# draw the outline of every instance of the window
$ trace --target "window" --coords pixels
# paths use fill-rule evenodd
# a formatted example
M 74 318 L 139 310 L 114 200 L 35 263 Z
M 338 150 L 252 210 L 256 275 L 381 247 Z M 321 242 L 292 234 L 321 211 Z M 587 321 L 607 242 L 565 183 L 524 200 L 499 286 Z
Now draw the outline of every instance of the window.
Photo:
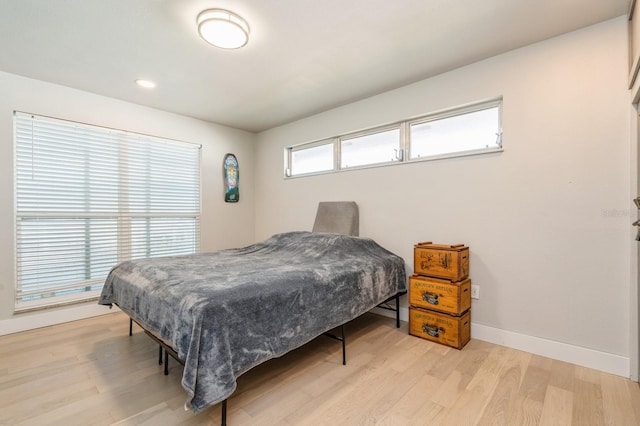
M 385 163 L 396 161 L 400 150 L 400 128 L 396 127 L 391 129 L 375 131 L 355 136 L 346 136 L 341 138 L 341 168 L 345 169 L 351 167 Z
M 321 141 L 287 147 L 285 151 L 285 178 L 320 172 L 336 172 L 356 168 L 405 163 L 460 156 L 502 151 L 502 134 L 501 121 L 502 99 L 489 101 L 432 114 L 382 127 L 374 128 Z
M 439 156 L 454 153 L 469 152 L 480 150 L 500 147 L 500 129 L 499 106 L 494 106 L 486 109 L 475 110 L 448 116 L 415 121 L 410 123 L 410 159 Z
M 16 309 L 93 297 L 100 290 L 109 271 L 118 262 L 130 259 L 192 253 L 199 251 L 200 193 L 200 147 L 196 145 L 16 112 L 14 119 L 15 130 L 16 240 Z
M 334 168 L 334 147 L 332 141 L 325 141 L 318 144 L 307 145 L 299 148 L 290 148 L 288 151 L 289 157 L 286 161 L 290 166 L 287 175 L 296 175 L 313 173 L 331 170 Z

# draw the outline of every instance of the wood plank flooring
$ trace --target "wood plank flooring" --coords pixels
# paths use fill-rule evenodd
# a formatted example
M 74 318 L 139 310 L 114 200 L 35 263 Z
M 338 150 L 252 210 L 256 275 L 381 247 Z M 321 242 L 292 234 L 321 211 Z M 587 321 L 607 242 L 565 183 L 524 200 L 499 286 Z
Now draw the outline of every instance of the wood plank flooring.
M 264 363 L 239 378 L 237 390 L 229 400 L 228 417 L 229 425 L 610 425 L 640 425 L 640 388 L 637 383 L 620 377 L 472 339 L 462 352 L 407 335 L 407 323 L 397 330 L 392 319 L 368 313 L 347 325 L 347 366 L 341 366 L 341 345 L 330 338 L 320 337 L 283 357 Z M 158 346 L 135 325 L 133 337 L 128 337 L 128 318 L 122 312 L 80 321 L 0 337 L 0 425 L 220 425 L 220 406 L 216 405 L 196 415 L 183 409 L 186 395 L 180 384 L 183 367 L 171 359 L 169 376 L 164 376 L 158 361 Z

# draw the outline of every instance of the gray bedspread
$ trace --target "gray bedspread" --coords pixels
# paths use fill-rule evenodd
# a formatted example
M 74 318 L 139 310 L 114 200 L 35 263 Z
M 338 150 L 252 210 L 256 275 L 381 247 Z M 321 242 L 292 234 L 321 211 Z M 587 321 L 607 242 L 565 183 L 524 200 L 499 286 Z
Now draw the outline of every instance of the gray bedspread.
M 371 239 L 324 233 L 293 232 L 274 235 L 265 241 L 243 248 L 191 255 L 149 259 L 124 262 L 113 268 L 107 279 L 98 303 L 105 305 L 116 304 L 144 327 L 171 344 L 185 364 L 182 385 L 189 394 L 189 404 L 195 412 L 226 399 L 235 390 L 237 377 L 266 360 L 283 355 L 331 329 L 359 316 L 405 288 L 406 279 L 403 259 L 384 249 Z

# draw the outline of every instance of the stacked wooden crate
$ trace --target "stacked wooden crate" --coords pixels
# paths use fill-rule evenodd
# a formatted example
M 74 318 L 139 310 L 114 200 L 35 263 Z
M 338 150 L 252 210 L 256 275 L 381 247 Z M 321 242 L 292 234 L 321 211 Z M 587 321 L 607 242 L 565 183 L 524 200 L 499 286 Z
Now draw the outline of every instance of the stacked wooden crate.
M 469 277 L 469 248 L 463 245 L 440 245 L 429 242 L 425 242 L 414 245 L 414 275 L 409 278 L 409 334 L 460 349 L 470 341 L 471 314 L 471 281 Z

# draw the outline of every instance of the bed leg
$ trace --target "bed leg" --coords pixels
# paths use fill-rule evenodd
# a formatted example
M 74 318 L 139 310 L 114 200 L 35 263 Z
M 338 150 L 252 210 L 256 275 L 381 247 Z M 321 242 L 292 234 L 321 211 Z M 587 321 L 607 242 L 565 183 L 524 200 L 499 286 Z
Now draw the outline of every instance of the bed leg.
M 343 323 L 341 326 L 341 337 L 336 334 L 331 333 L 327 332 L 323 333 L 323 335 L 342 342 L 342 356 L 343 360 L 342 364 L 346 366 L 346 347 L 345 330 L 345 326 Z
M 163 361 L 162 363 L 163 350 L 161 345 L 159 345 L 159 357 L 158 361 L 159 365 L 162 365 Z
M 169 374 L 168 363 L 169 359 L 168 361 L 169 355 L 168 353 L 165 349 L 164 358 L 164 375 L 168 375 Z
M 342 339 L 341 338 L 342 344 L 343 361 L 343 365 L 346 365 L 346 343 L 345 338 L 344 323 L 341 327 Z
M 132 318 L 130 318 L 129 329 L 129 336 L 132 336 L 132 329 L 133 325 L 132 327 L 133 322 Z
M 399 306 L 400 295 L 396 295 L 395 299 L 396 309 L 396 328 L 400 328 L 400 304 Z
M 222 401 L 221 414 L 221 426 L 226 426 L 227 408 L 227 399 L 226 399 Z

